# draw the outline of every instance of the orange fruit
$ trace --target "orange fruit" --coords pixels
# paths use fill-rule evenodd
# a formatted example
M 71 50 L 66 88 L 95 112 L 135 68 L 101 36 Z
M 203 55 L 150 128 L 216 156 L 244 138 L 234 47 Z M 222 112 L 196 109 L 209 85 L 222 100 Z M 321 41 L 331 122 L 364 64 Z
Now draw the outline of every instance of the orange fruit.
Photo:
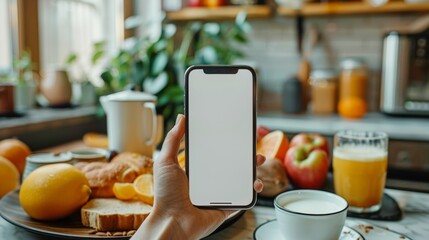
M 154 200 L 154 196 L 153 175 L 151 174 L 143 174 L 136 178 L 133 184 L 138 198 L 143 202 L 148 204 L 153 205 Z
M 277 158 L 275 159 L 283 160 L 285 156 L 288 149 L 288 144 L 289 146 L 288 140 L 285 134 L 281 131 L 277 130 L 269 133 L 262 138 L 257 144 L 257 153 L 260 154 L 264 155 L 267 159 L 272 159 Z
M 362 118 L 365 114 L 367 110 L 366 102 L 360 98 L 355 97 L 351 97 L 351 98 L 344 99 L 339 101 L 338 107 L 338 111 L 341 116 L 345 118 L 355 119 L 360 118 Z
M 83 142 L 88 146 L 96 148 L 108 148 L 108 138 L 106 135 L 94 133 L 86 133 L 83 138 Z
M 20 178 L 20 175 L 15 165 L 5 158 L 0 156 L 0 174 L 1 178 L 0 185 L 0 199 L 5 195 L 18 187 Z
M 114 184 L 113 188 L 113 192 L 116 198 L 120 200 L 129 200 L 133 198 L 136 194 L 136 192 L 133 183 L 120 183 L 118 182 Z
M 67 217 L 82 207 L 88 200 L 91 194 L 91 190 L 87 179 L 84 174 L 70 164 L 62 163 L 46 165 L 36 169 L 27 176 L 22 184 L 19 195 L 19 200 L 22 207 L 29 216 L 35 219 L 42 220 L 55 220 Z
M 7 139 L 0 141 L 0 156 L 4 157 L 13 163 L 16 166 L 21 176 L 23 172 L 25 167 L 27 155 L 28 157 L 31 153 L 31 152 L 29 148 L 26 144 L 22 142 L 17 139 Z
M 178 161 L 179 164 L 182 169 L 185 169 L 186 167 L 186 156 L 185 151 L 183 151 L 179 153 L 177 157 Z

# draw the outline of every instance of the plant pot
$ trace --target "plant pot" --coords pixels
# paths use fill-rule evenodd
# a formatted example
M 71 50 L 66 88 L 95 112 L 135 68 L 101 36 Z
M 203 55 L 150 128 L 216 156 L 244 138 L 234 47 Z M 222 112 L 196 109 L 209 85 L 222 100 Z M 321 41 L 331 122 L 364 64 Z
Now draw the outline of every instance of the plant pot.
M 15 104 L 15 111 L 17 112 L 24 113 L 33 108 L 35 104 L 35 100 L 36 86 L 34 83 L 27 83 L 23 84 L 17 84 L 15 87 L 15 98 L 14 96 Z
M 89 82 L 86 82 L 82 83 L 73 83 L 72 88 L 72 103 L 84 106 L 92 106 L 96 104 L 96 90 L 94 86 Z
M 14 109 L 14 92 L 15 86 L 12 84 L 1 84 L 0 82 L 0 114 L 8 114 L 13 113 Z
M 72 88 L 66 71 L 62 70 L 56 70 L 54 71 L 48 72 L 47 77 L 42 81 L 41 88 L 42 93 L 48 101 L 49 105 L 54 106 L 62 105 L 66 104 L 70 104 L 71 99 L 72 95 Z

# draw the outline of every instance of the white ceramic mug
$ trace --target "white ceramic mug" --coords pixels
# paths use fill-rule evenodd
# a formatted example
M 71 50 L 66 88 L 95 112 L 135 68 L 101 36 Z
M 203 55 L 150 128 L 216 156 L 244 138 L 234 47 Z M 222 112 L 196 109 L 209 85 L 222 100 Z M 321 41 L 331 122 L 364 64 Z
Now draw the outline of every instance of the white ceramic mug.
M 294 240 L 298 239 L 303 240 L 331 240 L 338 239 L 345 222 L 348 206 L 348 202 L 341 197 L 332 193 L 315 190 L 296 190 L 283 193 L 277 196 L 274 202 L 278 226 L 285 240 Z
M 107 127 L 109 143 L 109 149 L 120 152 L 124 152 L 125 151 L 139 153 L 152 158 L 156 146 L 157 128 L 157 117 L 155 107 L 156 97 L 146 93 L 130 91 L 121 92 L 101 97 L 100 101 L 107 115 Z

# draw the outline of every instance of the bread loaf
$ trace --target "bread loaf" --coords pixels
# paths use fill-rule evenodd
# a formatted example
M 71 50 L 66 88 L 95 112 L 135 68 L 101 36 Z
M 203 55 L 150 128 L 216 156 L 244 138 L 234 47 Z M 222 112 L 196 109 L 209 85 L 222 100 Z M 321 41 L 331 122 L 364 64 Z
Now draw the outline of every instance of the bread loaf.
M 136 230 L 143 222 L 152 210 L 152 206 L 146 204 L 139 201 L 123 201 L 111 198 L 98 198 L 91 200 L 81 208 L 81 221 L 84 226 L 93 228 L 99 231 L 121 231 Z

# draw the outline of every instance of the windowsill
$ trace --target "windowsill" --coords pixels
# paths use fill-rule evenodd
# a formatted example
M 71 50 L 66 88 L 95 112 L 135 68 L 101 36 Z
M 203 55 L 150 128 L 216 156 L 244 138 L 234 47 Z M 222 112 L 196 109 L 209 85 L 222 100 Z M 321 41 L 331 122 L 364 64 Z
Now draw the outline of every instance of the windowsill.
M 96 112 L 97 108 L 94 105 L 89 107 L 79 107 L 71 109 L 50 109 L 46 108 L 30 110 L 25 116 L 13 118 L 0 118 L 0 139 L 15 137 L 23 141 L 29 145 L 32 150 L 37 150 L 60 144 L 66 142 L 79 139 L 87 132 L 105 132 L 105 119 L 96 116 Z

